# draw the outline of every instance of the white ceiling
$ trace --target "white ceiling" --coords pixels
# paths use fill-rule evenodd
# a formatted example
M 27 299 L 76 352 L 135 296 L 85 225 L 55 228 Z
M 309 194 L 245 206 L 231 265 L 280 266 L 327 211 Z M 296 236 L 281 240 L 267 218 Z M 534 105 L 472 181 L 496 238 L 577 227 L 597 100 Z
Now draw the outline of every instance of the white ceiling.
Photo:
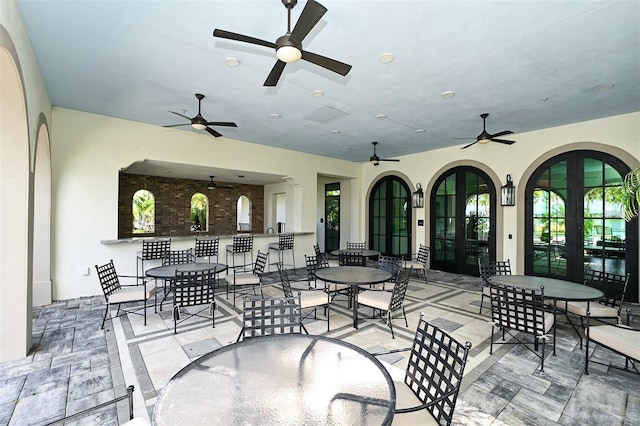
M 304 61 L 287 65 L 278 85 L 269 89 L 262 85 L 275 62 L 275 52 L 267 48 L 212 37 L 214 27 L 274 42 L 286 32 L 286 10 L 280 0 L 239 1 L 137 0 L 17 0 L 54 106 L 158 125 L 179 124 L 183 119 L 167 111 L 177 111 L 191 117 L 197 114 L 196 92 L 205 94 L 201 112 L 208 121 L 235 121 L 239 128 L 213 128 L 229 138 L 354 161 L 367 161 L 372 152 L 371 141 L 379 141 L 378 156 L 385 158 L 452 146 L 465 146 L 482 131 L 481 113 L 490 112 L 486 127 L 490 134 L 512 129 L 507 139 L 518 140 L 518 133 L 640 110 L 640 3 L 636 1 L 459 1 L 393 1 L 319 0 L 329 10 L 303 42 L 303 49 L 353 65 L 346 78 Z M 347 113 L 325 124 L 304 117 L 327 106 Z M 300 0 L 291 17 L 294 25 L 306 1 Z M 378 60 L 382 53 L 392 53 L 396 58 L 385 65 Z M 227 56 L 240 60 L 237 68 L 224 65 Z M 476 144 L 460 154 L 471 155 L 483 145 Z M 166 132 L 194 131 L 189 125 Z M 606 83 L 614 86 L 608 90 L 593 90 Z M 446 91 L 456 92 L 452 98 L 440 96 Z M 312 96 L 313 90 L 321 90 L 325 96 Z

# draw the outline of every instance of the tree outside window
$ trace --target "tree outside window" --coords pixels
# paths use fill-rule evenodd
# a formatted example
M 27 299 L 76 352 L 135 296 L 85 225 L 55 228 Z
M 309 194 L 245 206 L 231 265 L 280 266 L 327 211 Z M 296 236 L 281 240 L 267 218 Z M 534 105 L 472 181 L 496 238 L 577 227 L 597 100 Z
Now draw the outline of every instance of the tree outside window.
M 146 234 L 155 232 L 155 199 L 153 194 L 146 190 L 139 190 L 134 193 L 132 203 L 133 225 L 133 234 Z
M 207 222 L 208 214 L 207 215 L 208 207 L 208 200 L 207 196 L 201 193 L 195 193 L 191 199 L 191 231 L 196 232 L 204 231 L 208 230 L 208 220 Z

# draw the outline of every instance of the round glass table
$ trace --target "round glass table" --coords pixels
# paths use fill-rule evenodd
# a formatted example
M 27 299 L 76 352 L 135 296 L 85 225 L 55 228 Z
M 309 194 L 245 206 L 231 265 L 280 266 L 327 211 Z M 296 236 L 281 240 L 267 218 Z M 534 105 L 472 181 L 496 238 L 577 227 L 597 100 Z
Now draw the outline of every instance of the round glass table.
M 515 275 L 497 275 L 489 277 L 489 281 L 499 284 L 523 288 L 534 289 L 539 290 L 542 285 L 544 288 L 544 297 L 550 299 L 561 301 L 591 301 L 600 299 L 604 296 L 603 292 L 597 289 L 578 283 L 552 278 L 535 276 Z
M 144 274 L 148 277 L 156 279 L 162 279 L 166 281 L 175 280 L 177 271 L 185 272 L 189 272 L 212 271 L 213 274 L 217 274 L 226 270 L 228 265 L 220 263 L 196 262 L 194 263 L 189 263 L 160 266 L 148 269 Z M 162 311 L 164 302 L 172 290 L 171 284 L 168 291 L 166 291 L 166 286 L 164 296 L 160 302 L 160 310 Z
M 221 348 L 197 359 L 178 372 L 162 390 L 154 406 L 152 425 L 258 425 L 391 424 L 395 408 L 395 387 L 389 374 L 379 361 L 367 352 L 349 343 L 327 337 L 298 334 L 288 334 L 250 338 Z
M 337 250 L 334 250 L 330 252 L 333 256 L 338 256 L 342 251 L 343 253 L 350 252 L 361 252 L 363 257 L 368 258 L 377 258 L 380 254 L 380 252 L 376 250 L 366 249 L 341 249 Z
M 330 283 L 341 284 L 348 284 L 352 286 L 351 296 L 353 309 L 353 324 L 354 328 L 358 329 L 358 306 L 356 294 L 359 286 L 375 284 L 386 282 L 392 278 L 392 274 L 388 271 L 381 269 L 358 266 L 342 266 L 338 267 L 322 268 L 317 270 L 315 274 L 316 278 Z

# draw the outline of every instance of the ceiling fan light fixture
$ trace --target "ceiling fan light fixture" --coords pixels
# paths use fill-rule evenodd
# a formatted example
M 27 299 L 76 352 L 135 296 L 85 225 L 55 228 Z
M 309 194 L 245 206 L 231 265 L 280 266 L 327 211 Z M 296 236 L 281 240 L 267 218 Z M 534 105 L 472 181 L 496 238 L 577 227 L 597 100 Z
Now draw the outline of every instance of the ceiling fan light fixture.
M 207 126 L 203 124 L 199 123 L 193 123 L 192 126 L 193 128 L 198 130 L 202 130 L 206 129 Z
M 284 45 L 286 46 L 279 47 L 276 52 L 276 55 L 278 59 L 286 63 L 290 63 L 298 61 L 302 58 L 302 53 L 299 49 L 294 46 L 288 45 Z
M 478 139 L 478 143 L 483 144 L 487 144 L 492 141 L 490 140 L 492 139 L 486 138 L 481 138 L 483 139 Z

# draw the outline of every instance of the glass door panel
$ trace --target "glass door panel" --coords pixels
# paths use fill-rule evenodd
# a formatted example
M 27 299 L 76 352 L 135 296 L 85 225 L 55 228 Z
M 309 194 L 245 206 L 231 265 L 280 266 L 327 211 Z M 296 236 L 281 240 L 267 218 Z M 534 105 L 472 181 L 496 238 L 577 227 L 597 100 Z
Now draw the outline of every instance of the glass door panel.
M 408 185 L 398 177 L 388 176 L 377 182 L 371 193 L 369 201 L 369 247 L 386 255 L 410 257 L 411 253 L 411 235 L 412 214 L 410 202 L 410 193 Z

